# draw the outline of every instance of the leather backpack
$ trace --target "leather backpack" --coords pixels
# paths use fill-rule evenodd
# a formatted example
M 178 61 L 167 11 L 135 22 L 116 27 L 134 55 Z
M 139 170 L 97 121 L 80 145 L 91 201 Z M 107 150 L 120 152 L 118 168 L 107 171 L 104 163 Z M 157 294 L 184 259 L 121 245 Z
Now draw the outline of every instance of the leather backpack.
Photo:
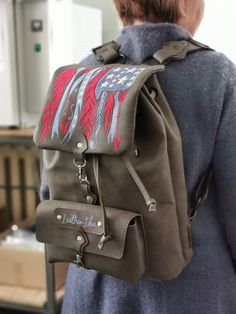
M 59 68 L 55 73 L 49 89 L 45 106 L 34 137 L 35 144 L 43 150 L 43 166 L 47 176 L 51 200 L 41 202 L 37 209 L 36 218 L 36 233 L 38 241 L 46 243 L 48 261 L 53 262 L 71 262 L 78 266 L 99 271 L 127 281 L 134 281 L 144 276 L 157 280 L 169 280 L 177 277 L 192 258 L 191 222 L 195 215 L 197 207 L 206 195 L 210 177 L 209 170 L 202 180 L 189 210 L 184 172 L 181 136 L 175 119 L 158 82 L 158 73 L 165 70 L 165 66 L 168 62 L 185 58 L 188 53 L 209 48 L 192 40 L 188 41 L 168 42 L 152 56 L 160 63 L 154 66 L 121 64 L 126 57 L 119 53 L 119 46 L 114 41 L 93 50 L 101 65 L 82 67 L 76 64 Z

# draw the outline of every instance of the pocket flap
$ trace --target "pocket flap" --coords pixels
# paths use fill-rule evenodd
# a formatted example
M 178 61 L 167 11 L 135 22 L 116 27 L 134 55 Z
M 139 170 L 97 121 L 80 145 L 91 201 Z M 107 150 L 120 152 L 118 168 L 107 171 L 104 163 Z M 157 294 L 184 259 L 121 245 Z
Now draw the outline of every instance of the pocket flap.
M 128 227 L 134 227 L 138 220 L 141 220 L 141 215 L 132 212 L 124 210 L 106 207 L 106 211 L 109 223 L 109 229 L 111 233 L 111 240 L 106 243 L 101 251 L 98 247 L 103 231 L 103 212 L 100 206 L 74 202 L 50 200 L 39 204 L 36 214 L 36 235 L 39 242 L 50 244 L 61 247 L 72 249 L 78 252 L 80 250 L 81 244 L 78 240 L 81 229 L 86 235 L 88 243 L 83 250 L 86 252 L 111 257 L 117 259 L 121 259 L 123 255 Z

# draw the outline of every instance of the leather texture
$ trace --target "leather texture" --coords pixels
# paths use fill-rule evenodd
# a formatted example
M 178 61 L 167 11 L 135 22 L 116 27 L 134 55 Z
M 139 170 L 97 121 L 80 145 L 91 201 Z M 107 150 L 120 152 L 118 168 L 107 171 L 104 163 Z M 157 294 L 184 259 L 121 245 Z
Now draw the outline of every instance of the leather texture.
M 143 274 L 155 280 L 169 280 L 177 277 L 192 257 L 192 251 L 190 225 L 188 214 L 187 196 L 183 163 L 181 136 L 176 122 L 165 97 L 158 82 L 158 73 L 164 67 L 141 65 L 142 70 L 135 78 L 131 87 L 127 88 L 125 100 L 120 101 L 119 135 L 122 140 L 118 148 L 112 141 L 107 141 L 105 125 L 99 132 L 96 149 L 90 142 L 96 129 L 96 121 L 94 122 L 92 134 L 86 136 L 86 129 L 77 126 L 71 140 L 63 141 L 64 134 L 60 129 L 52 136 L 50 124 L 46 134 L 44 126 L 46 109 L 49 101 L 53 102 L 53 86 L 58 86 L 57 79 L 63 69 L 57 71 L 55 75 L 49 91 L 49 98 L 35 134 L 35 141 L 37 146 L 44 149 L 43 156 L 43 161 L 49 185 L 50 199 L 65 202 L 73 202 L 73 208 L 81 208 L 79 204 L 88 202 L 88 197 L 83 193 L 76 167 L 73 161 L 75 157 L 75 147 L 82 137 L 86 138 L 87 147 L 83 153 L 79 152 L 76 156 L 82 156 L 86 162 L 86 176 L 94 194 L 99 195 L 93 169 L 93 154 L 99 154 L 100 160 L 100 182 L 103 200 L 109 216 L 110 211 L 109 225 L 113 226 L 112 217 L 117 208 L 141 215 L 144 227 L 144 236 L 141 240 L 142 232 L 137 230 L 129 238 L 129 230 L 121 242 L 124 247 L 124 255 L 119 259 L 109 256 L 112 243 L 112 239 L 104 244 L 103 251 L 110 251 L 106 256 L 93 251 L 87 251 L 84 255 L 84 267 L 92 268 L 107 273 L 116 277 L 136 280 Z M 53 212 L 58 206 L 48 208 L 43 206 L 42 213 L 40 206 L 37 216 L 40 221 L 38 225 L 38 240 L 47 243 L 49 261 L 74 261 L 76 248 L 72 247 L 76 232 L 69 229 L 58 228 L 53 216 Z M 124 155 L 137 174 L 149 195 L 156 203 L 156 210 L 150 211 L 145 201 L 144 196 L 128 169 L 123 160 Z M 69 90 L 70 79 L 64 86 L 67 97 L 73 98 L 70 90 L 75 82 L 71 84 Z M 119 72 L 122 65 L 112 65 L 110 73 Z M 89 240 L 88 248 L 97 236 L 86 233 Z M 124 75 L 138 67 L 126 65 Z M 125 223 L 127 228 L 134 229 L 125 218 L 121 218 L 119 213 L 119 219 Z M 122 230 L 121 226 L 114 235 L 118 239 Z M 145 243 L 146 257 L 142 256 L 144 251 L 142 243 Z M 61 101 L 61 97 L 57 97 L 57 107 Z M 98 110 L 99 101 L 94 104 Z M 98 214 L 102 208 L 98 206 Z M 77 233 L 83 229 L 78 227 Z M 67 240 L 73 238 L 72 243 Z M 59 208 L 68 208 L 63 205 Z M 46 135 L 42 138 L 43 131 Z M 63 249 L 60 244 L 64 243 Z
M 192 39 L 188 39 L 190 40 L 182 40 L 165 42 L 161 49 L 160 49 L 153 54 L 153 58 L 161 64 L 165 65 L 174 60 L 181 60 L 185 58 L 187 54 L 195 52 L 203 49 L 208 50 L 213 50 L 208 46 L 204 45 Z
M 52 200 L 43 202 L 38 206 L 36 218 L 36 233 L 38 241 L 49 244 L 48 257 L 50 262 L 61 262 L 65 261 L 70 262 L 76 261 L 77 254 L 79 254 L 84 267 L 90 268 L 116 276 L 123 280 L 132 281 L 136 280 L 143 275 L 147 266 L 143 230 L 142 216 L 134 212 L 107 207 L 106 210 L 108 217 L 110 229 L 112 233 L 111 239 L 101 251 L 98 247 L 102 232 L 101 226 L 103 219 L 102 210 L 100 206 L 73 202 Z

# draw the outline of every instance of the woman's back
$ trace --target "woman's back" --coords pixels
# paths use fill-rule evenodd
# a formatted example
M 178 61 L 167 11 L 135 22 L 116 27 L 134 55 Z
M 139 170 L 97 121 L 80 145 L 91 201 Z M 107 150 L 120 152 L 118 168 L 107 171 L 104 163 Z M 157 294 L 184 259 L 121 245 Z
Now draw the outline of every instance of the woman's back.
M 67 282 L 66 293 L 63 308 L 63 314 L 92 313 L 130 313 L 141 314 L 145 313 L 202 314 L 234 314 L 236 307 L 236 279 L 233 265 L 232 257 L 236 259 L 236 227 L 236 213 L 235 209 L 236 197 L 236 164 L 234 160 L 236 153 L 236 75 L 236 68 L 227 58 L 220 54 L 212 51 L 201 51 L 190 54 L 184 61 L 174 61 L 166 66 L 166 70 L 158 75 L 161 86 L 171 107 L 180 129 L 183 143 L 184 162 L 189 201 L 193 196 L 193 192 L 199 180 L 212 161 L 214 169 L 214 174 L 208 199 L 200 208 L 197 217 L 192 226 L 194 255 L 191 262 L 177 280 L 159 283 L 147 280 L 141 280 L 133 285 L 96 272 L 78 269 L 71 265 Z M 117 40 L 121 45 L 121 51 L 127 58 L 127 63 L 136 64 L 146 63 L 153 64 L 156 62 L 151 57 L 155 51 L 159 49 L 165 41 L 187 39 L 190 35 L 182 28 L 174 24 L 160 23 L 129 26 L 125 28 Z M 95 56 L 90 56 L 81 63 L 87 65 L 96 63 Z M 231 254 L 227 242 L 230 244 Z

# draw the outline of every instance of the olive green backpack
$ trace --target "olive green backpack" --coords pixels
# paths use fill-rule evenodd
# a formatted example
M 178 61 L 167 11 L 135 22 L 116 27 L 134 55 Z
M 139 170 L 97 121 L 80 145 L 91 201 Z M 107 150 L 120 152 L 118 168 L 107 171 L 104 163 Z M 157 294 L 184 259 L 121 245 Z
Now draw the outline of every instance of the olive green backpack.
M 210 176 L 203 177 L 195 198 L 192 202 L 192 209 L 188 208 L 180 132 L 170 108 L 158 82 L 158 73 L 164 70 L 165 64 L 174 59 L 182 59 L 190 52 L 209 48 L 192 41 L 167 42 L 153 57 L 160 63 L 156 66 L 119 64 L 115 62 L 124 62 L 124 57 L 119 52 L 119 46 L 113 41 L 94 50 L 98 60 L 106 64 L 84 67 L 72 65 L 59 68 L 55 73 L 48 92 L 46 103 L 34 137 L 35 144 L 43 150 L 43 164 L 48 180 L 50 200 L 41 202 L 37 209 L 36 220 L 37 240 L 46 243 L 48 261 L 53 262 L 71 262 L 78 266 L 99 271 L 127 281 L 135 281 L 144 275 L 157 280 L 169 280 L 178 276 L 192 258 L 191 223 L 200 202 L 205 196 Z

